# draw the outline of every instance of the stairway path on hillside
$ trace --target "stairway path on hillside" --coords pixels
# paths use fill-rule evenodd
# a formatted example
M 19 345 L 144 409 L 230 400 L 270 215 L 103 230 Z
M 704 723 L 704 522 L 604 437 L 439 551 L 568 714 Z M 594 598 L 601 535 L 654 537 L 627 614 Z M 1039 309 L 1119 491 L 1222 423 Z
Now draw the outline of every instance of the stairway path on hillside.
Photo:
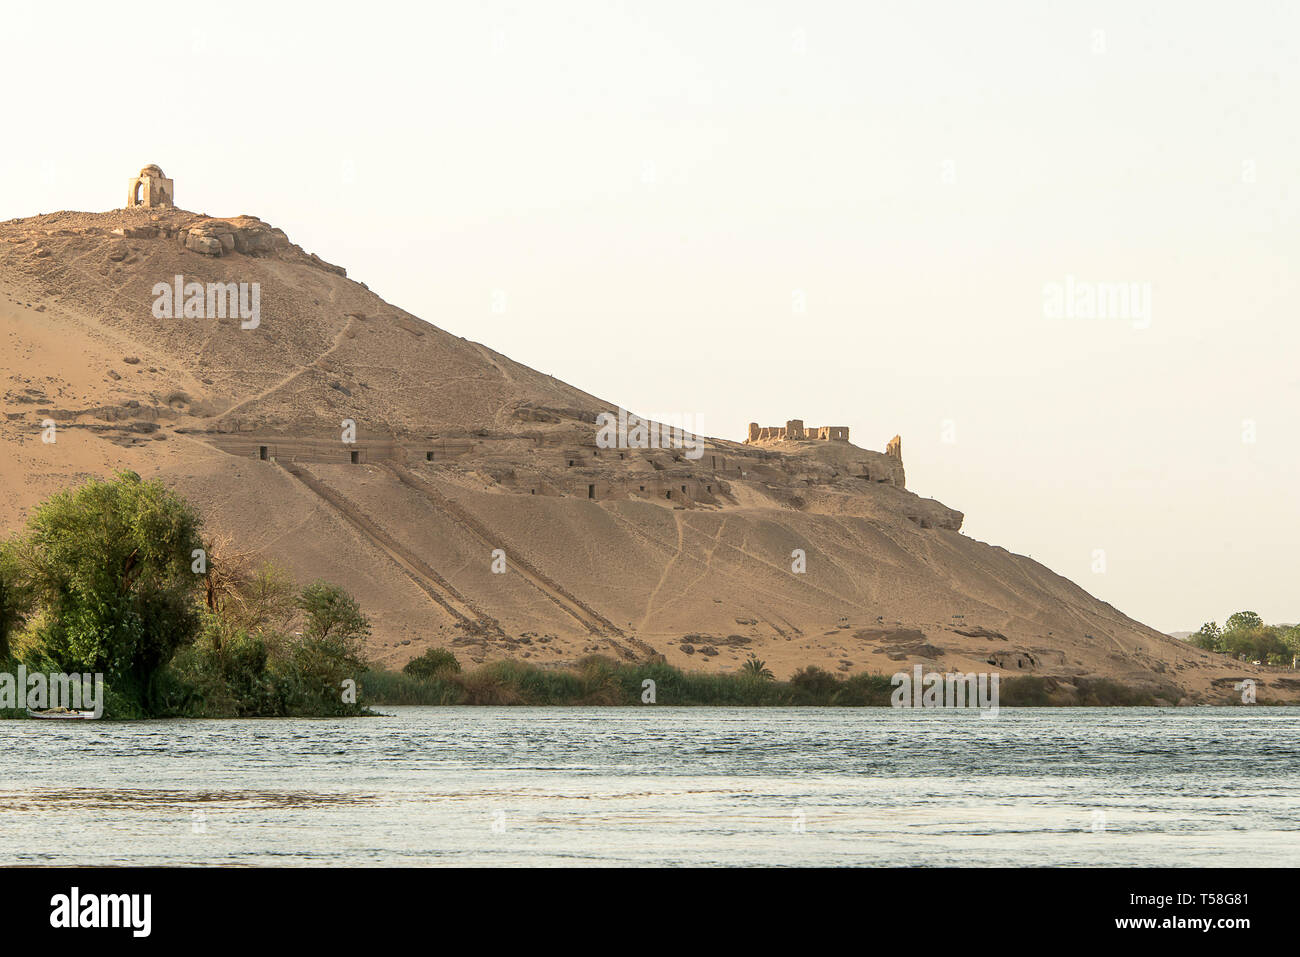
M 496 620 L 482 612 L 425 562 L 378 527 L 342 495 L 328 487 L 296 465 L 288 464 L 281 467 L 336 510 L 368 540 L 386 554 L 436 603 L 473 632 L 505 637 L 504 633 Z
M 654 648 L 641 640 L 626 635 L 616 625 L 547 576 L 529 562 L 505 539 L 427 481 L 395 463 L 381 463 L 404 485 L 419 493 L 483 543 L 489 550 L 499 548 L 506 553 L 509 566 L 531 585 L 576 620 L 593 635 L 604 637 L 616 646 L 625 657 L 635 659 L 637 654 L 621 644 L 625 641 L 643 655 L 657 654 Z

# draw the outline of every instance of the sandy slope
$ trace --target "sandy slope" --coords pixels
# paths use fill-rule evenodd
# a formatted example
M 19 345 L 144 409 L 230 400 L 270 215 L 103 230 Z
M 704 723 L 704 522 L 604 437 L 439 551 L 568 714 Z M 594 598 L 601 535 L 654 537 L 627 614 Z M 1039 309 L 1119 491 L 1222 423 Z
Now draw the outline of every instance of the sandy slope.
M 1255 677 L 1265 698 L 1297 699 L 1296 677 L 1207 655 L 1135 622 L 1039 564 L 961 535 L 961 514 L 900 488 L 900 462 L 842 443 L 776 443 L 760 448 L 717 439 L 697 462 L 666 452 L 594 450 L 592 415 L 617 407 L 428 324 L 383 301 L 253 218 L 228 220 L 256 250 L 209 256 L 185 248 L 187 232 L 206 218 L 182 211 L 122 210 L 105 214 L 63 213 L 0 224 L 0 350 L 5 412 L 0 422 L 0 526 L 15 529 L 35 502 L 72 481 L 125 468 L 162 478 L 201 505 L 210 527 L 286 566 L 301 580 L 321 576 L 351 589 L 374 619 L 373 657 L 395 666 L 432 645 L 450 646 L 465 660 L 517 657 L 558 663 L 595 651 L 634 660 L 657 652 L 679 666 L 729 671 L 754 652 L 782 676 L 808 663 L 839 671 L 959 668 L 1057 676 L 1105 676 L 1142 684 L 1175 684 L 1192 700 L 1220 700 L 1239 677 Z M 249 332 L 230 319 L 154 317 L 152 287 L 179 274 L 198 282 L 259 282 L 262 324 Z M 342 418 L 352 418 L 369 446 L 361 465 L 332 452 Z M 283 439 L 270 461 L 229 444 L 247 436 Z M 807 573 L 790 571 L 795 548 L 807 552 Z M 492 573 L 493 549 L 506 553 L 507 573 Z M 45 419 L 56 422 L 57 442 L 40 440 Z M 322 453 L 287 444 L 308 438 L 322 443 Z M 418 449 L 438 450 L 431 464 Z

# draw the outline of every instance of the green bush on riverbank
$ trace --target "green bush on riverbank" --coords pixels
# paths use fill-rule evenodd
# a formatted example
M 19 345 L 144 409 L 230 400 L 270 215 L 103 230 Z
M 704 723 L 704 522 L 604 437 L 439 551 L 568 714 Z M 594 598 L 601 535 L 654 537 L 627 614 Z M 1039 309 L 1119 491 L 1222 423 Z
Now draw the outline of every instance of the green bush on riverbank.
M 60 492 L 36 508 L 24 532 L 0 544 L 0 671 L 13 674 L 21 663 L 29 674 L 103 674 L 105 717 L 189 716 L 212 717 L 347 715 L 365 713 L 355 692 L 355 679 L 366 667 L 360 652 L 370 630 L 367 618 L 344 590 L 318 580 L 300 589 L 287 574 L 271 565 L 258 566 L 228 540 L 204 540 L 199 514 L 157 480 L 146 482 L 133 472 L 122 472 L 111 482 L 93 480 L 76 489 Z M 24 688 L 19 706 L 0 713 L 15 717 L 26 713 Z
M 495 661 L 468 671 L 443 671 L 425 678 L 376 669 L 364 673 L 360 683 L 372 704 L 505 705 L 641 705 L 645 679 L 654 680 L 655 702 L 663 704 L 731 706 L 849 705 L 888 705 L 891 688 L 887 677 L 861 674 L 845 681 L 814 667 L 803 670 L 789 681 L 779 682 L 745 672 L 730 674 L 686 672 L 662 662 L 630 664 L 592 655 L 567 668 L 543 668 L 521 661 Z
M 645 679 L 655 681 L 655 704 L 688 706 L 794 706 L 889 707 L 894 689 L 890 676 L 866 673 L 841 677 L 814 666 L 803 669 L 786 681 L 777 681 L 761 675 L 765 669 L 748 666 L 736 673 L 721 674 L 683 671 L 665 663 L 630 664 L 592 655 L 567 668 L 543 668 L 519 660 L 491 662 L 469 671 L 446 669 L 422 677 L 375 668 L 362 674 L 360 683 L 371 705 L 443 705 L 624 706 L 641 705 Z M 1152 691 L 1132 688 L 1107 679 L 1077 679 L 1068 684 L 1049 678 L 1022 676 L 1000 680 L 999 706 L 1169 706 L 1181 697 L 1176 689 Z

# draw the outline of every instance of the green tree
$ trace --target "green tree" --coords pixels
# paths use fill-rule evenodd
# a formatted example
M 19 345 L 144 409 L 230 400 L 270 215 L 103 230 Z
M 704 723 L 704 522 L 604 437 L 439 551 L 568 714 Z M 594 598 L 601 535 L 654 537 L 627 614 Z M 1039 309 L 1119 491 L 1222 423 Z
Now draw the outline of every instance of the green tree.
M 1244 631 L 1264 626 L 1262 618 L 1256 613 L 1252 611 L 1240 611 L 1230 616 L 1225 623 L 1224 632 Z
M 22 627 L 33 608 L 33 591 L 20 562 L 18 545 L 14 542 L 0 542 L 0 663 L 11 656 L 11 638 Z
M 191 567 L 195 550 L 201 547 L 200 518 L 189 505 L 156 480 L 145 482 L 135 473 L 123 471 L 110 482 L 93 480 L 78 488 L 58 493 L 36 508 L 22 543 L 23 561 L 34 598 L 43 613 L 36 635 L 37 648 L 50 664 L 66 671 L 103 671 L 110 681 L 133 686 L 132 695 L 142 703 L 151 677 L 180 646 L 193 639 L 199 625 L 195 597 L 202 578 Z
M 297 682 L 296 697 L 310 713 L 343 714 L 357 712 L 357 706 L 341 699 L 342 682 L 356 679 L 367 667 L 362 657 L 364 642 L 371 632 L 369 621 L 353 598 L 342 588 L 318 580 L 305 587 L 299 596 L 298 605 L 305 617 L 301 638 L 292 645 L 290 656 Z
M 774 680 L 774 675 L 772 671 L 766 667 L 765 662 L 757 658 L 755 655 L 751 654 L 748 659 L 742 666 L 741 670 L 742 674 L 748 677 L 760 680 L 769 681 Z
M 368 619 L 361 611 L 359 605 L 344 589 L 318 579 L 305 587 L 299 596 L 298 605 L 306 617 L 302 635 L 308 639 L 333 641 L 343 643 L 364 641 L 371 633 Z
M 1224 642 L 1227 653 L 1235 657 L 1245 656 L 1247 660 L 1268 663 L 1289 663 L 1290 656 L 1287 647 L 1280 638 L 1280 629 L 1270 626 L 1259 626 L 1251 628 L 1240 628 L 1225 632 Z
M 796 672 L 790 679 L 790 685 L 796 696 L 796 704 L 830 704 L 836 693 L 841 688 L 842 682 L 834 675 L 814 665 L 810 665 Z
M 1197 632 L 1189 636 L 1187 642 L 1203 650 L 1217 652 L 1223 652 L 1222 631 L 1215 621 L 1204 623 Z
M 1288 651 L 1293 656 L 1300 656 L 1300 625 L 1294 625 L 1287 630 L 1281 635 L 1281 639 Z
M 409 661 L 402 669 L 403 673 L 422 680 L 427 680 L 441 675 L 459 673 L 462 666 L 450 650 L 442 648 L 431 648 L 422 655 Z

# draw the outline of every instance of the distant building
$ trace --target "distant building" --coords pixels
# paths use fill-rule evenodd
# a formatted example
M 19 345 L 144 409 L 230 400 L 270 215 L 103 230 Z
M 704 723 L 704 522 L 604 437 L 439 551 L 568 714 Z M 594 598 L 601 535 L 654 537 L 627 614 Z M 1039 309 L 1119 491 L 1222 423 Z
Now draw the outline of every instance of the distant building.
M 802 420 L 789 420 L 784 427 L 761 427 L 756 423 L 749 423 L 747 444 L 770 440 L 810 440 L 849 441 L 849 427 L 838 426 L 805 427 Z
M 152 164 L 141 169 L 138 175 L 130 180 L 127 207 L 174 207 L 174 185 L 172 180 L 165 177 L 160 167 Z

